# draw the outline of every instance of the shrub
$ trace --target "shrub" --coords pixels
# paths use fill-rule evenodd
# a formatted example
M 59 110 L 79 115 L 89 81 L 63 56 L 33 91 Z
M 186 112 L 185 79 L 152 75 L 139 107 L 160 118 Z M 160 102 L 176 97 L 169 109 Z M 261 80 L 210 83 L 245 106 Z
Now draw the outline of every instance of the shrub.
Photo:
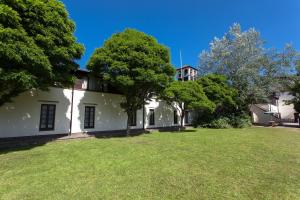
M 221 117 L 217 119 L 214 119 L 208 123 L 207 123 L 200 125 L 201 127 L 208 128 L 222 129 L 231 128 L 230 121 L 230 119 L 226 117 Z
M 225 117 L 220 117 L 213 119 L 208 120 L 210 121 L 203 121 L 199 123 L 194 125 L 195 127 L 198 126 L 205 128 L 225 129 L 228 128 L 243 128 L 250 127 L 251 125 L 251 120 L 250 116 L 246 115 L 239 115 L 235 116 Z
M 250 127 L 252 125 L 250 116 L 246 115 L 241 115 L 239 116 L 235 116 L 231 117 L 230 122 L 231 126 L 235 128 L 243 128 Z

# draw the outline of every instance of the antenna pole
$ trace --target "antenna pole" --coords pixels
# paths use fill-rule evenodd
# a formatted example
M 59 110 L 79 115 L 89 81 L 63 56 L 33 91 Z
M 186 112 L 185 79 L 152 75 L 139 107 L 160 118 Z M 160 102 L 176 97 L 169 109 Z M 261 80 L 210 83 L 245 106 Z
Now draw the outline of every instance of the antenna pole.
M 182 56 L 181 49 L 180 52 L 180 57 L 181 71 L 181 78 L 183 82 L 183 70 L 182 72 L 183 68 Z

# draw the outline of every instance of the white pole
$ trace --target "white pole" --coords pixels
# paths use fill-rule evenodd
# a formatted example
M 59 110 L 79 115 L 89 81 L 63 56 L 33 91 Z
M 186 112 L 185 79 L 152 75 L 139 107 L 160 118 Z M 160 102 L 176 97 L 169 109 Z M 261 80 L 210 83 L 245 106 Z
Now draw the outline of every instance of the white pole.
M 184 81 L 183 72 L 183 65 L 182 58 L 181 49 L 180 51 L 180 58 L 181 72 L 181 77 L 182 81 L 181 79 L 182 83 Z M 181 125 L 184 126 L 185 124 L 184 120 L 185 122 L 184 118 L 182 121 L 181 119 L 182 123 Z M 184 109 L 182 109 L 181 112 L 181 117 L 184 111 Z M 182 103 L 182 108 L 184 108 L 184 103 Z
M 180 57 L 181 71 L 181 78 L 183 82 L 183 70 L 182 72 L 183 68 L 183 64 L 182 59 L 181 49 L 180 52 Z

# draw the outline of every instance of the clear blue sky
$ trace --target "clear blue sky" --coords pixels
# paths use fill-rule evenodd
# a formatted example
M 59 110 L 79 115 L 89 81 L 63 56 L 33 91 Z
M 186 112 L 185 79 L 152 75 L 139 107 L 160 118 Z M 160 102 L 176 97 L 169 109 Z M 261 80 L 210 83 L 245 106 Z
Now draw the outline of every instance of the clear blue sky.
M 127 27 L 134 28 L 156 37 L 159 42 L 167 46 L 171 49 L 172 62 L 177 68 L 180 64 L 179 57 L 179 51 L 182 51 L 184 65 L 186 64 L 197 66 L 198 62 L 198 56 L 201 51 L 209 48 L 209 42 L 215 37 L 221 37 L 227 31 L 229 26 L 236 22 L 240 23 L 243 29 L 254 27 L 261 32 L 263 39 L 267 42 L 267 46 L 282 49 L 285 43 L 292 43 L 298 51 L 300 48 L 300 0 L 190 0 L 82 0 L 62 0 L 65 4 L 70 14 L 71 18 L 75 21 L 77 29 L 75 33 L 79 41 L 85 45 L 86 51 L 84 56 L 79 62 L 81 68 L 85 68 L 87 62 L 93 51 L 114 33 L 122 31 Z

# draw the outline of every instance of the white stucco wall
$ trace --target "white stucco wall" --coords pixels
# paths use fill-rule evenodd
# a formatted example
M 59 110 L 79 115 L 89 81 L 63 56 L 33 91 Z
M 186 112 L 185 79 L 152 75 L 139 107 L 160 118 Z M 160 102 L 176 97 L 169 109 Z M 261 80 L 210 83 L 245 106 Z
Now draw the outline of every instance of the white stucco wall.
M 265 114 L 265 111 L 261 109 L 254 105 L 253 104 L 250 108 L 250 110 L 252 114 L 252 122 L 258 124 L 265 124 L 265 125 L 269 124 L 270 121 L 274 121 L 279 122 L 279 119 L 275 117 L 268 115 L 270 114 Z
M 13 99 L 13 103 L 8 103 L 1 107 L 0 108 L 0 138 L 29 136 L 59 134 L 64 134 L 69 133 L 71 114 L 72 89 L 52 88 L 48 91 L 34 91 L 26 92 Z M 120 103 L 124 98 L 120 95 L 107 93 L 103 93 L 81 90 L 74 90 L 73 112 L 72 133 L 85 132 L 94 132 L 103 131 L 122 130 L 126 129 L 127 117 L 126 113 L 120 108 Z M 174 125 L 174 108 L 163 101 L 153 99 L 149 104 L 145 105 L 145 128 L 169 127 Z M 55 121 L 55 127 L 53 131 L 39 131 L 40 120 L 41 104 L 56 104 Z M 84 129 L 84 118 L 85 106 L 95 106 L 95 127 L 92 129 Z M 143 128 L 143 109 L 137 111 L 137 125 L 131 129 L 138 129 Z M 149 126 L 149 110 L 154 108 L 155 114 L 155 126 Z M 178 113 L 178 122 L 180 122 L 180 113 Z
M 281 114 L 281 118 L 284 119 L 294 119 L 294 113 L 296 113 L 296 111 L 294 109 L 293 104 L 289 105 L 286 105 L 286 100 L 290 100 L 294 97 L 287 92 L 283 92 L 285 93 L 280 93 L 280 96 L 278 102 L 279 111 Z
M 173 106 L 171 106 L 164 101 L 153 99 L 152 101 L 148 102 L 145 106 L 145 127 L 148 128 L 154 128 L 158 127 L 160 128 L 174 126 L 178 126 L 180 123 L 180 114 L 177 110 L 178 114 L 178 124 L 174 124 L 174 110 L 175 110 Z M 155 125 L 150 125 L 150 109 L 154 109 Z
M 48 91 L 29 91 L 24 93 L 13 99 L 13 103 L 7 103 L 0 107 L 0 138 L 11 137 L 42 135 L 57 134 L 66 133 L 69 131 L 70 113 L 70 108 L 71 90 L 68 89 L 52 88 Z M 41 104 L 55 104 L 56 106 L 55 129 L 52 131 L 39 131 L 40 113 L 41 108 Z
M 124 98 L 120 95 L 107 93 L 103 93 L 87 91 L 81 91 L 75 90 L 74 95 L 73 119 L 72 128 L 72 133 L 81 132 L 86 132 L 84 131 L 91 132 L 103 131 L 116 130 L 121 130 L 126 129 L 127 117 L 126 113 L 121 109 L 120 104 Z M 91 129 L 84 129 L 84 118 L 85 106 L 95 106 L 95 128 Z M 142 110 L 137 111 L 137 126 L 131 128 L 142 128 Z

